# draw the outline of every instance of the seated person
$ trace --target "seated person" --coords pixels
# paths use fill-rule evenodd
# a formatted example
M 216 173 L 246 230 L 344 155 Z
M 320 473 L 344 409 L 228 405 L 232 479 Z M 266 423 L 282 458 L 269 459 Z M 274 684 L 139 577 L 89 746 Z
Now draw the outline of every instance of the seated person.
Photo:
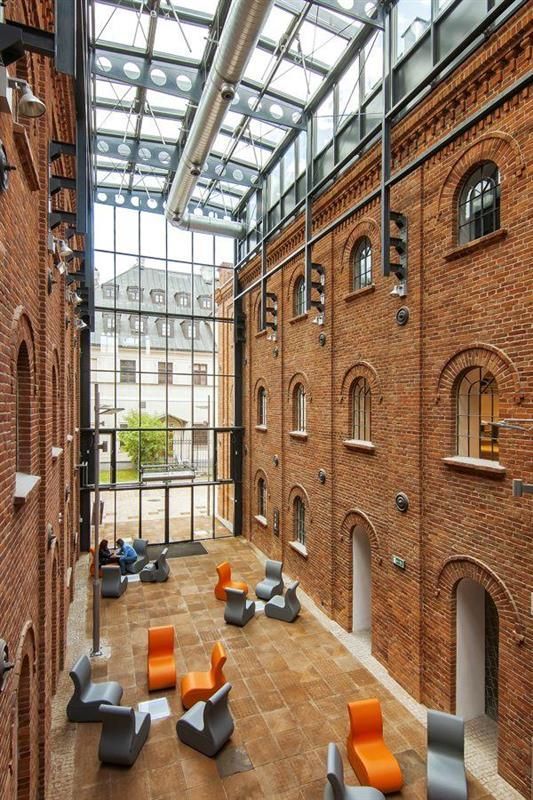
M 99 567 L 110 563 L 114 563 L 116 560 L 108 546 L 108 539 L 104 539 L 99 543 L 98 557 Z
M 137 559 L 137 554 L 134 548 L 130 544 L 126 544 L 123 539 L 119 538 L 117 541 L 117 553 L 122 575 L 126 574 L 126 565 L 134 563 Z

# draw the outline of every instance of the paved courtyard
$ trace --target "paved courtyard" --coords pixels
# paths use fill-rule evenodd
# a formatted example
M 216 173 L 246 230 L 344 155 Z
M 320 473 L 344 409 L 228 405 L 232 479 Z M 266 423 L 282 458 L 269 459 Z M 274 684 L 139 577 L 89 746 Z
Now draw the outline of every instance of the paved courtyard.
M 222 639 L 228 655 L 225 673 L 232 686 L 230 706 L 235 722 L 235 734 L 217 759 L 209 759 L 178 742 L 174 726 L 182 711 L 178 689 L 151 694 L 168 699 L 172 716 L 153 722 L 149 738 L 135 765 L 128 770 L 101 765 L 97 757 L 100 725 L 68 723 L 64 710 L 72 687 L 66 673 L 61 676 L 53 710 L 52 768 L 47 800 L 190 800 L 259 800 L 264 797 L 285 800 L 322 800 L 327 743 L 334 740 L 344 754 L 346 783 L 357 786 L 356 778 L 346 758 L 345 739 L 348 728 L 346 701 L 375 696 L 382 700 L 385 740 L 402 765 L 406 782 L 402 791 L 387 797 L 420 800 L 425 797 L 425 727 L 325 628 L 306 604 L 297 622 L 291 625 L 269 619 L 260 613 L 243 629 L 227 626 L 223 620 L 223 604 L 214 598 L 215 565 L 226 558 L 232 562 L 235 575 L 253 587 L 263 574 L 262 566 L 247 541 L 231 539 L 204 542 L 209 554 L 170 560 L 172 575 L 165 585 L 130 584 L 121 600 L 102 599 L 102 633 L 107 656 L 92 665 L 96 679 L 115 679 L 124 687 L 123 705 L 134 705 L 148 699 L 146 672 L 147 627 L 154 625 L 174 624 L 178 676 L 189 670 L 206 670 L 213 642 Z M 83 557 L 77 567 L 77 589 L 69 623 L 67 666 L 89 648 L 91 624 L 90 585 L 87 581 L 87 559 Z M 480 783 L 469 777 L 469 800 L 492 800 Z

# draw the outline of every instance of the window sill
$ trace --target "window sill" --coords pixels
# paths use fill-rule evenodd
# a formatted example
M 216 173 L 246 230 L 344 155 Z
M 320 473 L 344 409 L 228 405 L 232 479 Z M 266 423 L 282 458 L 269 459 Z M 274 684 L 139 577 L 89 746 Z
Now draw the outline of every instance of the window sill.
M 18 472 L 16 474 L 14 501 L 15 506 L 20 506 L 25 503 L 33 491 L 39 484 L 41 480 L 41 477 L 24 473 Z
M 268 333 L 268 329 L 266 328 L 264 329 L 259 331 L 255 333 L 255 338 L 258 339 L 264 337 Z
M 66 439 L 68 443 L 72 443 L 74 439 L 73 435 L 68 433 Z
M 344 446 L 349 450 L 360 451 L 370 453 L 375 453 L 375 445 L 370 441 L 354 439 L 348 439 L 343 441 Z
M 375 292 L 375 284 L 371 284 L 353 291 L 343 297 L 345 302 L 350 302 L 360 297 Z
M 498 462 L 487 459 L 483 459 L 459 456 L 443 457 L 443 462 L 448 466 L 455 469 L 476 472 L 484 475 L 498 477 L 504 477 L 507 469 Z
M 255 515 L 254 519 L 261 527 L 266 528 L 268 527 L 268 523 L 267 518 L 261 515 Z
M 256 425 L 255 428 L 256 431 L 261 432 L 267 432 L 268 429 L 266 425 Z
M 303 441 L 307 441 L 309 435 L 305 432 L 299 431 L 290 431 L 289 434 L 290 437 L 296 440 Z
M 507 228 L 500 228 L 500 229 L 467 243 L 457 246 L 450 250 L 443 256 L 446 261 L 453 261 L 478 250 L 493 243 L 504 239 L 507 235 Z
M 293 325 L 308 318 L 308 314 L 306 311 L 305 313 L 295 316 L 289 319 L 288 321 L 290 325 Z
M 52 462 L 53 461 L 57 461 L 59 457 L 63 454 L 63 448 L 57 447 L 52 446 L 51 451 Z
M 289 546 L 294 550 L 302 557 L 306 559 L 308 558 L 308 552 L 305 546 L 300 543 L 301 542 L 295 541 L 290 541 Z

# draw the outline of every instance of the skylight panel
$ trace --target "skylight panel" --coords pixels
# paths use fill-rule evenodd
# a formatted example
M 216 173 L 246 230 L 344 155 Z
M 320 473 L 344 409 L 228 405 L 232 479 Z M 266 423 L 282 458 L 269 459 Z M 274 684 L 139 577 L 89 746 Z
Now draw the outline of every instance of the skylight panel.
M 130 114 L 123 112 L 97 108 L 96 111 L 96 127 L 98 131 L 106 131 L 111 133 L 115 133 L 126 136 L 130 135 L 134 135 L 137 118 L 136 114 Z
M 147 43 L 147 35 L 150 19 L 149 15 L 124 8 L 96 3 L 95 8 L 95 43 L 107 42 L 145 51 Z
M 248 132 L 254 139 L 261 140 L 273 145 L 277 145 L 284 137 L 286 133 L 286 129 L 252 118 L 250 118 L 248 125 Z
M 188 106 L 188 101 L 180 97 L 153 90 L 147 90 L 146 95 L 146 99 L 154 112 L 156 109 L 169 112 L 175 112 L 181 116 L 184 114 Z
M 141 129 L 141 136 L 155 139 L 159 141 L 165 140 L 165 142 L 175 144 L 179 136 L 182 126 L 181 121 L 155 117 L 155 119 L 147 112 L 143 118 Z
M 260 169 L 266 164 L 270 157 L 271 151 L 265 149 L 258 146 L 254 146 L 242 140 L 238 143 L 233 155 L 234 159 L 250 165 L 251 166 L 256 169 Z
M 297 37 L 291 45 L 290 50 L 297 54 L 303 54 L 303 58 L 310 58 L 329 67 L 335 63 L 347 46 L 348 42 L 345 38 L 336 35 L 332 32 L 311 23 L 312 22 L 305 21 L 299 30 Z
M 218 0 L 166 0 L 162 5 L 163 10 L 169 10 L 172 14 L 172 7 L 179 16 L 180 9 L 200 12 L 214 16 L 217 9 Z
M 258 47 L 256 47 L 246 67 L 244 77 L 258 82 L 259 83 L 263 83 L 266 75 L 275 62 L 275 57 L 270 53 L 266 52 Z
M 200 62 L 203 56 L 209 32 L 208 27 L 193 25 L 183 22 L 178 22 L 173 16 L 168 19 L 159 19 L 157 24 L 154 45 L 154 53 L 171 56 L 179 60 L 180 58 Z
M 261 31 L 261 35 L 277 43 L 282 37 L 294 19 L 294 15 L 275 6 L 273 6 Z
M 121 103 L 127 103 L 129 106 L 134 99 L 136 94 L 136 87 L 128 86 L 121 83 L 110 81 L 103 79 L 96 79 L 95 94 L 97 100 L 108 100 L 116 103 L 120 100 Z
M 232 111 L 227 111 L 224 117 L 223 122 L 223 126 L 230 128 L 234 130 L 242 123 L 243 119 L 243 115 Z
M 307 69 L 293 64 L 287 60 L 283 59 L 273 79 L 269 84 L 269 88 L 276 90 L 292 98 L 301 103 L 306 103 L 314 92 L 318 89 L 322 81 L 322 77 L 308 68 Z
M 133 190 L 141 190 L 145 189 L 150 191 L 158 192 L 162 192 L 165 184 L 165 176 L 160 176 L 142 171 L 138 167 L 134 176 L 133 185 Z
M 97 184 L 100 186 L 106 186 L 119 187 L 121 186 L 124 173 L 124 169 L 120 170 L 118 168 L 115 170 L 105 169 L 97 169 Z

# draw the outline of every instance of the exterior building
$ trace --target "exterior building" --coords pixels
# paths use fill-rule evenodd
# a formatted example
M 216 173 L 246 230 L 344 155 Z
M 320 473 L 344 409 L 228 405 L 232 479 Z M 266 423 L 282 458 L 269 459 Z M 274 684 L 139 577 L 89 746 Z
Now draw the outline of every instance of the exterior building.
M 530 791 L 531 716 L 523 712 L 531 677 L 531 501 L 513 496 L 512 480 L 532 480 L 532 421 L 530 233 L 531 199 L 526 189 L 532 155 L 530 87 L 516 93 L 511 102 L 483 113 L 483 107 L 528 71 L 532 8 L 522 8 L 490 38 L 489 50 L 478 50 L 391 129 L 393 174 L 406 172 L 391 188 L 391 208 L 407 220 L 407 280 L 404 286 L 384 274 L 384 260 L 394 261 L 393 253 L 380 253 L 380 144 L 370 148 L 312 202 L 312 261 L 323 267 L 323 325 L 315 325 L 318 310 L 302 301 L 304 263 L 302 255 L 290 256 L 305 241 L 302 215 L 266 244 L 266 291 L 277 300 L 277 336 L 263 322 L 259 287 L 245 295 L 246 335 L 243 362 L 244 433 L 244 534 L 270 557 L 283 560 L 287 574 L 299 580 L 321 608 L 347 630 L 369 632 L 372 652 L 406 690 L 429 706 L 459 713 L 469 720 L 487 714 L 498 728 L 498 772 L 527 797 Z M 257 256 L 239 269 L 241 289 L 258 285 L 262 260 Z
M 0 193 L 0 346 L 1 350 L 0 389 L 1 446 L 0 451 L 0 638 L 6 643 L 12 670 L 5 674 L 0 700 L 0 795 L 2 799 L 43 797 L 50 759 L 49 740 L 52 700 L 64 662 L 66 625 L 69 603 L 74 591 L 73 567 L 79 551 L 79 331 L 76 321 L 76 282 L 68 282 L 64 266 L 49 249 L 49 217 L 51 175 L 76 178 L 75 160 L 64 146 L 61 156 L 49 164 L 50 143 L 75 144 L 76 118 L 73 80 L 56 71 L 53 59 L 28 51 L 8 68 L 9 74 L 28 81 L 36 95 L 46 104 L 46 113 L 36 120 L 22 117 L 14 92 L 11 110 L 3 104 L 0 116 L 0 139 L 9 164 L 14 168 Z M 5 19 L 31 27 L 37 35 L 54 29 L 53 4 L 24 1 L 6 4 Z M 72 192 L 61 188 L 54 197 L 54 206 L 73 211 Z M 76 237 L 69 239 L 71 249 L 83 249 L 83 239 Z M 66 236 L 64 226 L 53 230 L 56 237 Z M 69 269 L 78 269 L 78 260 Z M 2 81 L 6 71 L 1 65 Z

